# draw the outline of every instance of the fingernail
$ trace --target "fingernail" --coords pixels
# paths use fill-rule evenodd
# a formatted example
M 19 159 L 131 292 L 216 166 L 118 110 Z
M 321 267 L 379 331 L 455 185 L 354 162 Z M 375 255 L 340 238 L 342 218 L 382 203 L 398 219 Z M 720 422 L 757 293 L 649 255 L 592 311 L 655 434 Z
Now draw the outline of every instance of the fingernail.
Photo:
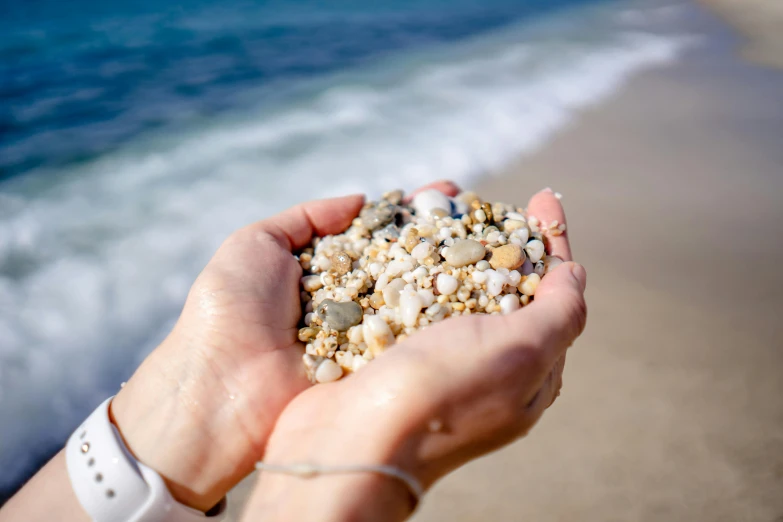
M 553 193 L 553 191 L 551 187 L 547 187 L 545 188 L 538 193 Z
M 575 284 L 577 284 L 581 291 L 584 291 L 586 288 L 586 282 L 587 276 L 585 268 L 579 263 L 572 262 L 570 264 L 570 268 Z

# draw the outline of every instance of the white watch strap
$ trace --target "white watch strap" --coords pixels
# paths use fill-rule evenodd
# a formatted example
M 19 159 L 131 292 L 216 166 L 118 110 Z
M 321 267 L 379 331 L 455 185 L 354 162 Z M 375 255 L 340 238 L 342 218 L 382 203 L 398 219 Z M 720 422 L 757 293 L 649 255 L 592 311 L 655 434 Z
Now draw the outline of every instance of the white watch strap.
M 223 520 L 225 512 L 225 501 L 222 502 L 217 514 L 208 517 L 203 513 L 176 502 L 168 491 L 162 478 L 158 473 L 136 460 L 127 449 L 109 417 L 109 407 L 112 397 L 105 401 L 84 421 L 70 437 L 65 448 L 66 465 L 73 489 L 79 501 L 94 522 L 210 522 Z

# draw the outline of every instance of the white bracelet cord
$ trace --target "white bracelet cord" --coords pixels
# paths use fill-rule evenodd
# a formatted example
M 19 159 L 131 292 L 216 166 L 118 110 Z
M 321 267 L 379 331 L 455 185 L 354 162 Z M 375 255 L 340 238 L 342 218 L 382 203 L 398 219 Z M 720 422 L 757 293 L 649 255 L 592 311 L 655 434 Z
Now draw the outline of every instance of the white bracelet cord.
M 413 496 L 417 505 L 425 492 L 419 480 L 410 474 L 396 467 L 387 465 L 342 465 L 328 466 L 315 464 L 299 463 L 288 465 L 279 465 L 260 462 L 256 462 L 256 469 L 263 471 L 292 475 L 306 478 L 328 474 L 340 474 L 361 472 L 374 473 L 391 477 L 403 482 Z

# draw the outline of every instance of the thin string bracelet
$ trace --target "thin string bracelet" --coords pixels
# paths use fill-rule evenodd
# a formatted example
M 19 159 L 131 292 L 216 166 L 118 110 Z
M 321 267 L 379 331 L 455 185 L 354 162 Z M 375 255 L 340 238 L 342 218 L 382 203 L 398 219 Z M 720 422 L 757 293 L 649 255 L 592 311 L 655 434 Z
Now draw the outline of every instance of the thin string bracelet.
M 296 476 L 304 478 L 311 478 L 319 475 L 352 473 L 361 472 L 374 473 L 394 478 L 404 483 L 414 498 L 414 510 L 424 494 L 424 490 L 419 480 L 412 475 L 396 467 L 387 465 L 354 465 L 328 466 L 316 464 L 298 463 L 287 465 L 270 464 L 259 461 L 255 466 L 257 470 Z

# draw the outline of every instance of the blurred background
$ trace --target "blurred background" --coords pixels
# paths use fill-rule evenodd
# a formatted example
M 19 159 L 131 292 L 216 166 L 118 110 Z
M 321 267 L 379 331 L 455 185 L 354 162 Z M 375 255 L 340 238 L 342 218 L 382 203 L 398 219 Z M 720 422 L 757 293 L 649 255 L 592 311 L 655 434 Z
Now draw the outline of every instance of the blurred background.
M 305 199 L 357 192 L 372 195 L 448 177 L 491 198 L 522 204 L 535 191 L 548 185 L 563 193 L 575 255 L 590 272 L 588 330 L 570 358 L 563 397 L 529 438 L 452 475 L 435 488 L 416 520 L 740 520 L 783 521 L 783 360 L 781 242 L 783 182 L 783 75 L 772 67 L 782 61 L 783 13 L 777 0 L 714 0 L 710 3 L 750 40 L 743 55 L 741 36 L 703 7 L 686 0 L 400 0 L 394 2 L 217 0 L 72 2 L 0 0 L 0 502 L 58 450 L 81 419 L 120 385 L 170 328 L 197 273 L 229 232 Z M 234 494 L 237 507 L 250 486 L 246 481 Z

